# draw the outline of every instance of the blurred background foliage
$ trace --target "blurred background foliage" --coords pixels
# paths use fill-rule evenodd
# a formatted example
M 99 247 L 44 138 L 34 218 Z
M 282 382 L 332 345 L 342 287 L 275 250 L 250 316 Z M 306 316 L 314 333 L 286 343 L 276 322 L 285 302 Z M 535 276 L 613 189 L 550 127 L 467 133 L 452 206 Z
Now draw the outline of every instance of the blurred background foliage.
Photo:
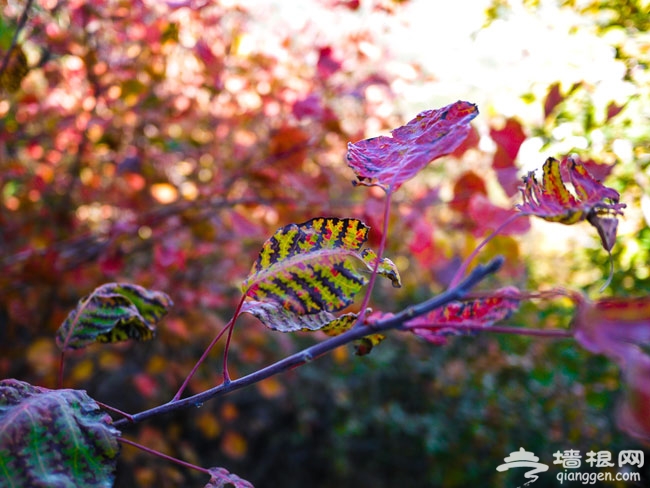
M 153 343 L 94 346 L 68 358 L 65 386 L 86 389 L 93 398 L 132 413 L 169 400 L 208 343 L 233 312 L 241 285 L 262 243 L 277 227 L 321 215 L 359 217 L 372 226 L 371 245 L 380 241 L 382 195 L 374 189 L 354 189 L 345 162 L 346 143 L 389 131 L 415 115 L 400 108 L 399 95 L 416 84 L 436 90 L 437 74 L 415 62 L 400 61 L 381 40 L 384 32 L 366 26 L 374 19 L 386 25 L 409 16 L 412 1 L 312 1 L 354 28 L 330 41 L 328 26 L 312 23 L 293 30 L 273 29 L 270 20 L 255 15 L 255 2 L 195 0 L 8 1 L 1 3 L 0 48 L 6 53 L 19 26 L 20 32 L 2 77 L 0 111 L 0 374 L 53 388 L 59 359 L 53 334 L 80 297 L 106 281 L 128 281 L 169 293 L 176 304 Z M 581 350 L 573 341 L 487 335 L 455 338 L 444 348 L 393 335 L 367 357 L 357 358 L 347 349 L 194 410 L 125 429 L 126 437 L 202 466 L 223 466 L 260 486 L 516 486 L 518 478 L 494 470 L 510 452 L 524 446 L 549 463 L 557 449 L 620 451 L 640 446 L 615 428 L 619 374 L 612 362 Z M 461 260 L 498 224 L 498 209 L 516 204 L 518 177 L 541 165 L 545 157 L 575 153 L 599 169 L 628 205 L 613 254 L 615 274 L 606 294 L 639 295 L 649 291 L 650 213 L 650 104 L 648 2 L 640 1 L 478 2 L 486 31 L 521 11 L 534 16 L 549 8 L 574 14 L 573 33 L 608 42 L 618 78 L 615 87 L 595 80 L 529 80 L 530 90 L 511 94 L 522 114 L 502 113 L 487 101 L 465 146 L 429 168 L 395 194 L 387 253 L 399 266 L 406 286 L 398 292 L 380 284 L 374 293 L 374 308 L 392 312 L 444 289 Z M 533 221 L 530 231 L 517 227 L 494 240 L 479 257 L 505 254 L 508 264 L 484 289 L 512 284 L 531 291 L 565 285 L 595 297 L 610 267 L 594 232 L 584 224 L 568 228 Z M 241 317 L 234 334 L 231 375 L 249 373 L 323 337 L 271 333 L 249 317 Z M 116 486 L 201 486 L 205 478 L 125 446 Z M 510 319 L 510 325 L 529 327 L 570 327 L 572 312 L 568 302 L 531 302 Z M 190 384 L 196 393 L 221 381 L 219 347 Z M 535 486 L 556 486 L 554 477 L 541 478 Z M 29 3 L 29 16 L 24 26 L 19 19 Z

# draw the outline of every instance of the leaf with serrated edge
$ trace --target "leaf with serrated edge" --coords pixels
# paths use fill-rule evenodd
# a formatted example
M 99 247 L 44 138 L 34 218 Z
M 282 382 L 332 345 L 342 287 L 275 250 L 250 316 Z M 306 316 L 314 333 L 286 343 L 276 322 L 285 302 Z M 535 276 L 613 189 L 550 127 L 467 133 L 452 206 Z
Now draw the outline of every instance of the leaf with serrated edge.
M 11 379 L 0 381 L 0 486 L 30 487 L 35 486 L 70 486 L 106 488 L 113 486 L 114 476 L 119 448 L 117 440 L 120 431 L 111 426 L 111 417 L 102 412 L 96 402 L 83 391 L 67 389 L 55 390 L 34 386 L 18 380 Z
M 59 348 L 64 351 L 81 348 L 95 342 L 116 342 L 132 339 L 143 341 L 153 338 L 157 322 L 164 316 L 173 304 L 170 298 L 162 292 L 149 290 L 134 284 L 110 283 L 97 288 L 89 295 L 81 299 L 76 308 L 72 310 L 57 332 L 56 341 Z
M 258 302 L 273 302 L 296 315 L 308 315 L 339 311 L 353 302 L 355 296 L 368 282 L 367 275 L 374 270 L 377 258 L 373 251 L 361 249 L 367 239 L 368 227 L 357 219 L 325 218 L 321 217 L 299 224 L 290 224 L 280 229 L 266 241 L 242 288 L 245 295 Z M 379 261 L 378 273 L 391 279 L 394 286 L 400 286 L 399 274 L 394 264 L 386 258 Z

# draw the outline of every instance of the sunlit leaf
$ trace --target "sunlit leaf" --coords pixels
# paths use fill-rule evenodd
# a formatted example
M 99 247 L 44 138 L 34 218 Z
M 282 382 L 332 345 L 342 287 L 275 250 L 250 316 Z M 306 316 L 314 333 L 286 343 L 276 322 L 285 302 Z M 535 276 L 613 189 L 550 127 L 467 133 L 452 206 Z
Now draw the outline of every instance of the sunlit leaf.
M 117 440 L 119 433 L 111 424 L 111 420 L 85 392 L 78 390 L 51 390 L 16 380 L 0 380 L 0 485 L 20 487 L 53 486 L 113 487 L 114 475 L 119 448 Z
M 57 332 L 56 341 L 59 348 L 64 351 L 84 347 L 94 342 L 117 342 L 132 339 L 143 341 L 153 338 L 156 325 L 172 306 L 172 301 L 165 293 L 149 290 L 137 285 L 122 283 L 109 283 L 96 288 L 91 294 L 81 299 L 76 307 L 68 316 Z
M 353 302 L 355 295 L 368 283 L 368 277 L 377 263 L 377 256 L 370 249 L 361 249 L 368 237 L 368 227 L 356 219 L 316 218 L 301 224 L 291 224 L 280 229 L 265 243 L 242 288 L 245 295 L 258 302 L 278 304 L 279 307 L 253 307 L 260 315 L 278 312 L 286 318 L 287 312 L 299 315 L 308 315 L 339 311 Z M 394 286 L 400 286 L 399 272 L 390 260 L 383 258 L 378 262 L 378 273 L 391 279 Z M 280 313 L 281 306 L 286 312 Z
M 210 468 L 209 471 L 211 475 L 210 481 L 206 484 L 204 488 L 225 488 L 229 487 L 238 488 L 254 488 L 251 483 L 228 471 L 224 468 L 219 467 L 215 468 Z
M 548 158 L 543 167 L 543 178 L 540 184 L 532 172 L 524 179 L 524 186 L 521 190 L 523 203 L 516 206 L 520 211 L 526 214 L 537 216 L 549 221 L 569 225 L 574 224 L 583 220 L 587 220 L 597 228 L 605 249 L 611 250 L 616 237 L 616 216 L 621 215 L 626 205 L 619 203 L 619 194 L 614 189 L 606 187 L 592 177 L 581 163 L 570 158 L 561 163 L 553 158 Z M 575 195 L 569 191 L 562 177 L 562 170 L 561 165 L 566 166 L 562 169 L 569 175 L 569 181 L 574 189 Z
M 454 301 L 441 308 L 436 309 L 425 315 L 412 319 L 404 324 L 409 330 L 424 339 L 435 344 L 443 344 L 447 341 L 444 336 L 462 334 L 464 331 L 462 326 L 473 326 L 488 327 L 509 317 L 519 306 L 521 299 L 519 291 L 513 287 L 507 287 L 496 291 L 489 296 L 461 301 Z
M 432 161 L 455 150 L 469 134 L 471 121 L 479 113 L 475 104 L 459 101 L 440 109 L 424 111 L 405 125 L 391 131 L 392 137 L 383 136 L 367 139 L 354 143 L 348 143 L 347 163 L 355 172 L 358 184 L 371 186 L 376 184 L 397 189 L 401 184 L 415 176 L 419 171 Z

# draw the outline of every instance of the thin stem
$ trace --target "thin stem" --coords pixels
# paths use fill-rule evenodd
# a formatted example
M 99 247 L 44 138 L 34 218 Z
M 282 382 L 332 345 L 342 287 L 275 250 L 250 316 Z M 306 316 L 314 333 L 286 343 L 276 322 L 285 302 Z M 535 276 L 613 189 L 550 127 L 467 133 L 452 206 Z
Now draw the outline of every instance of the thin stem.
M 460 267 L 454 276 L 449 286 L 454 287 L 460 280 L 465 273 L 469 265 L 484 246 L 496 236 L 506 227 L 518 218 L 527 215 L 522 213 L 517 213 L 510 217 L 484 239 L 465 260 Z
M 367 335 L 387 331 L 393 329 L 404 329 L 403 324 L 412 318 L 423 315 L 452 301 L 461 299 L 477 284 L 491 274 L 495 273 L 503 264 L 503 258 L 497 257 L 485 265 L 480 265 L 474 268 L 466 278 L 454 288 L 448 290 L 424 302 L 411 306 L 388 318 L 369 324 L 365 327 L 355 327 L 341 334 L 307 348 L 250 374 L 222 384 L 190 397 L 172 401 L 166 404 L 132 415 L 133 421 L 136 423 L 152 417 L 200 405 L 211 399 L 240 389 L 259 382 L 265 379 L 283 372 L 305 364 L 341 346 L 361 338 Z M 116 421 L 113 425 L 117 427 L 128 424 L 126 419 Z
M 390 186 L 385 190 L 386 194 L 383 217 L 382 230 L 382 234 L 379 247 L 377 253 L 377 259 L 368 284 L 365 295 L 360 308 L 359 318 L 357 322 L 358 324 L 363 323 L 368 305 L 376 280 L 378 273 L 378 269 L 386 246 L 389 223 L 392 190 L 392 186 Z
M 552 338 L 570 338 L 574 337 L 573 331 L 564 329 L 532 329 L 519 327 L 501 326 L 489 326 L 482 324 L 447 324 L 441 325 L 428 325 L 406 326 L 405 329 L 413 331 L 419 329 L 435 330 L 440 329 L 453 329 L 467 331 L 476 331 L 492 333 L 499 333 L 530 336 Z
M 111 406 L 95 400 L 96 403 L 103 409 L 115 414 L 119 415 L 128 420 L 133 423 L 133 419 L 131 415 L 118 409 Z
M 237 318 L 241 311 L 246 295 L 244 294 L 241 299 L 231 320 L 229 324 L 228 333 L 224 349 L 223 364 L 223 379 L 224 383 L 229 383 L 231 380 L 228 370 L 228 354 L 235 323 Z
M 211 474 L 209 470 L 205 468 L 198 466 L 192 464 L 182 460 L 173 457 L 158 451 L 135 442 L 122 437 L 118 437 L 117 440 L 124 444 L 130 445 L 150 454 L 164 459 L 172 462 L 181 466 L 201 472 L 211 477 Z

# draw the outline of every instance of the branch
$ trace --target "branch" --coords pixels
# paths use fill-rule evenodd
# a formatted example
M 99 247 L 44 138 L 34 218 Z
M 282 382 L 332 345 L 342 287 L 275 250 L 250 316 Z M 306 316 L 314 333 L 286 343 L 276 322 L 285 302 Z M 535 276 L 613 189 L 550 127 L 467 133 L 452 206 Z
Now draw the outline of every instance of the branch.
M 371 334 L 387 331 L 393 329 L 402 329 L 403 324 L 410 319 L 427 313 L 448 303 L 462 298 L 476 285 L 488 276 L 494 273 L 502 266 L 504 258 L 497 257 L 484 266 L 480 265 L 473 269 L 467 277 L 455 287 L 444 292 L 424 302 L 407 308 L 391 317 L 363 326 L 353 328 L 344 333 L 314 345 L 268 366 L 243 377 L 224 383 L 200 393 L 183 399 L 172 401 L 154 408 L 132 415 L 132 422 L 136 423 L 152 417 L 188 408 L 201 406 L 205 402 L 211 399 L 243 388 L 285 371 L 305 364 L 339 347 Z M 118 427 L 131 423 L 125 419 L 114 421 L 114 426 Z

